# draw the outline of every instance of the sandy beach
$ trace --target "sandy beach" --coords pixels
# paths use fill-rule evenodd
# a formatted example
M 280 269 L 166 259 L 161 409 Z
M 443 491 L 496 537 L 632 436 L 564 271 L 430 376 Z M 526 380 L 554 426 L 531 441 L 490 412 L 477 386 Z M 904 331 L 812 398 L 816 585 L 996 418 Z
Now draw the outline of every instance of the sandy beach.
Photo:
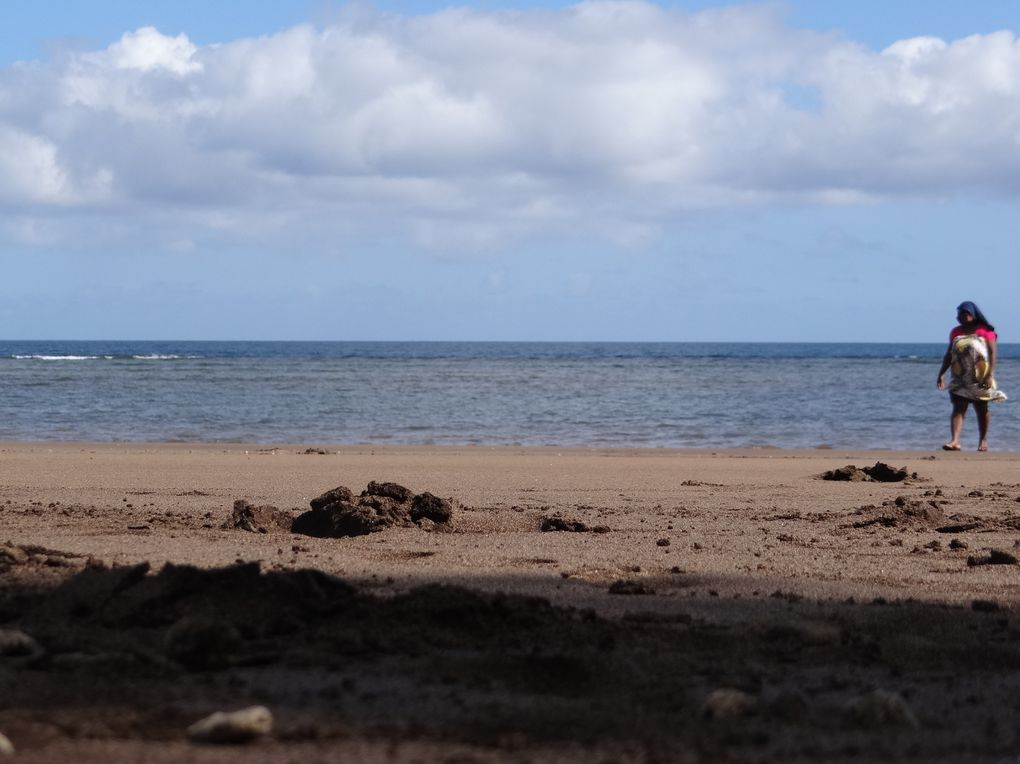
M 17 761 L 498 761 L 1012 761 L 1020 751 L 1016 728 L 1020 635 L 1013 617 L 1020 587 L 1020 454 L 759 449 L 722 451 L 329 446 L 149 445 L 8 442 L 0 445 L 0 635 L 28 637 L 0 657 L 0 729 L 17 751 Z M 365 535 L 320 539 L 270 523 L 245 531 L 231 513 L 238 499 L 298 518 L 314 498 L 340 485 L 359 495 L 373 480 L 451 500 L 452 520 L 399 523 Z M 243 747 L 189 742 L 184 730 L 208 713 L 264 704 L 274 715 L 273 732 Z M 826 471 L 880 463 L 906 472 L 892 481 L 821 479 Z

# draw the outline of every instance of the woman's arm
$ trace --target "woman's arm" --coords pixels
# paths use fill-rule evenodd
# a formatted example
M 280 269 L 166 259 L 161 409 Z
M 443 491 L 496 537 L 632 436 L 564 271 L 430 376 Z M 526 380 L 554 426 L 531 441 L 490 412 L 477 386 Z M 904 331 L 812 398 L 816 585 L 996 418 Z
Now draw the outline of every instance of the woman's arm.
M 952 356 L 952 345 L 951 342 L 945 353 L 937 380 L 937 386 L 939 390 L 945 389 L 944 376 L 951 364 Z

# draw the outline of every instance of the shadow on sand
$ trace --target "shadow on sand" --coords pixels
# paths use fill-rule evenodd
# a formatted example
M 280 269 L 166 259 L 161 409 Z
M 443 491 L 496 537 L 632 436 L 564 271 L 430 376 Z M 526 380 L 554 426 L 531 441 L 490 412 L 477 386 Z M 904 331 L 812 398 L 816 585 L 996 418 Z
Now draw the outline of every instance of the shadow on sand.
M 0 727 L 25 754 L 96 740 L 131 740 L 141 751 L 181 740 L 187 725 L 211 711 L 264 703 L 277 719 L 268 747 L 277 756 L 312 743 L 318 751 L 360 740 L 395 742 L 426 741 L 439 760 L 716 761 L 1000 761 L 1019 752 L 1016 721 L 1020 697 L 1020 632 L 1010 610 L 990 601 L 966 608 L 907 602 L 816 602 L 779 594 L 761 599 L 675 598 L 669 608 L 650 607 L 656 595 L 624 594 L 629 607 L 621 618 L 525 596 L 494 594 L 501 582 L 490 577 L 471 586 L 431 585 L 384 596 L 314 570 L 261 573 L 256 563 L 211 570 L 169 565 L 155 573 L 146 565 L 112 568 L 97 565 L 35 578 L 13 563 L 0 570 L 0 629 L 22 631 L 36 641 L 0 659 Z

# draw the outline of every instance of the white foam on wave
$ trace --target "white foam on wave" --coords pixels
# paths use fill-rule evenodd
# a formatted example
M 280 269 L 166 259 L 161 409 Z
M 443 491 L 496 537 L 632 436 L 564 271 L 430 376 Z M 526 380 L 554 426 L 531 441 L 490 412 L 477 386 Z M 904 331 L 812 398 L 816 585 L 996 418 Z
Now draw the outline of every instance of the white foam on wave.
M 196 359 L 201 356 L 190 355 L 170 354 L 147 354 L 145 355 L 133 355 L 131 359 L 138 360 L 175 360 Z
M 167 354 L 150 354 L 126 356 L 114 355 L 59 355 L 37 354 L 14 354 L 9 357 L 14 360 L 61 361 L 117 360 L 174 360 L 197 359 L 201 356 L 191 355 Z
M 16 360 L 31 360 L 54 361 L 75 361 L 98 360 L 102 358 L 110 359 L 113 356 L 99 356 L 91 355 L 87 356 L 73 355 L 51 355 L 34 354 L 30 355 L 13 355 L 12 358 Z

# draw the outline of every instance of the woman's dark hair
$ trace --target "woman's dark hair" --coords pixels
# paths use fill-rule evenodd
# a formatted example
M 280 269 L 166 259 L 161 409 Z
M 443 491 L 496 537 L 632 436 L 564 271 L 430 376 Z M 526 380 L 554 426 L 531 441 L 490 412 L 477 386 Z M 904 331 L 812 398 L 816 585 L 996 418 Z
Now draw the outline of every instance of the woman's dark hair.
M 957 312 L 965 311 L 974 317 L 975 321 L 978 325 L 982 326 L 990 331 L 995 331 L 995 328 L 988 320 L 974 302 L 970 301 L 963 301 L 957 308 Z

